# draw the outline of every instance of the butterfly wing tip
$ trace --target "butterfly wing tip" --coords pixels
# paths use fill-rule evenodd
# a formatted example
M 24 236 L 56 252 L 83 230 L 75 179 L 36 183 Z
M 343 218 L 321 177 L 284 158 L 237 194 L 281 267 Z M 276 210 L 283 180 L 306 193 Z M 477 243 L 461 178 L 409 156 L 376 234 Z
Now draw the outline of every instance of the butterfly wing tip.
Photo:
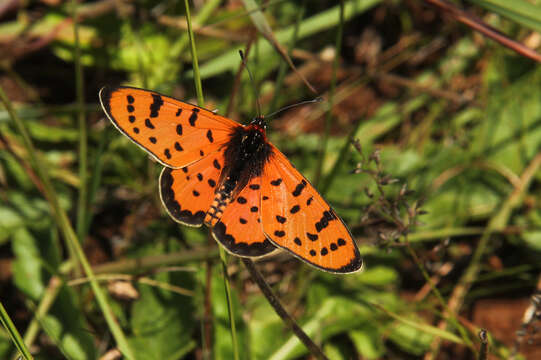
M 350 263 L 340 268 L 333 272 L 335 272 L 341 274 L 350 274 L 363 271 L 364 269 L 364 263 L 362 258 L 358 253 L 356 257 L 352 259 Z

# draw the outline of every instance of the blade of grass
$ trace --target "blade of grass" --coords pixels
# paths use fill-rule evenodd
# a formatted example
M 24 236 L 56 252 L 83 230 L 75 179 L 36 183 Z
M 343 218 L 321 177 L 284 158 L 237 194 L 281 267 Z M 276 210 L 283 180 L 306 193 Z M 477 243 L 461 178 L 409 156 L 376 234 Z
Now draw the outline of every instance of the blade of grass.
M 315 93 L 318 93 L 304 76 L 303 74 L 299 72 L 293 63 L 288 53 L 276 38 L 271 28 L 262 12 L 259 8 L 259 5 L 253 0 L 243 0 L 244 5 L 253 23 L 261 34 L 263 35 L 282 57 L 310 90 Z
M 231 332 L 233 352 L 235 360 L 239 360 L 239 353 L 234 312 L 231 296 L 230 282 L 227 270 L 227 260 L 225 251 L 222 246 L 219 246 L 220 256 L 222 265 L 228 310 Z M 194 76 L 194 80 L 199 106 L 204 107 L 204 99 L 202 89 L 201 79 L 199 71 L 198 61 L 193 31 L 191 21 L 189 4 L 188 0 L 184 0 L 187 24 L 191 50 Z
M 14 111 L 11 103 L 2 88 L 0 86 L 0 99 L 4 105 L 22 138 L 25 147 L 29 156 L 29 161 L 32 167 L 36 172 L 43 184 L 44 192 L 52 211 L 54 217 L 61 231 L 66 242 L 66 246 L 72 248 L 85 273 L 90 280 L 90 284 L 100 308 L 119 348 L 128 359 L 135 359 L 124 334 L 117 322 L 107 300 L 105 293 L 103 292 L 95 278 L 93 271 L 82 249 L 78 238 L 71 224 L 65 211 L 61 208 L 57 194 L 50 180 L 49 175 L 35 148 L 24 123 L 19 119 Z
M 298 31 L 298 38 L 302 39 L 333 27 L 338 23 L 340 7 L 336 6 L 304 20 L 300 25 Z M 240 62 L 237 49 L 230 51 L 207 62 L 201 66 L 201 78 L 208 78 L 222 73 L 226 71 L 236 71 Z M 344 16 L 345 22 L 357 15 L 367 11 L 374 6 L 382 2 L 382 0 L 355 0 L 346 2 Z M 268 43 L 266 39 L 259 39 L 253 47 L 259 46 L 261 57 L 266 59 L 273 56 L 275 52 L 274 48 Z M 295 25 L 284 28 L 275 32 L 275 37 L 280 42 L 284 42 L 291 38 L 294 31 Z M 193 72 L 188 71 L 185 76 L 193 76 Z
M 79 131 L 79 175 L 80 181 L 78 202 L 77 211 L 77 219 L 76 228 L 79 241 L 83 242 L 86 237 L 86 228 L 88 203 L 87 202 L 87 157 L 88 149 L 87 128 L 85 118 L 83 71 L 80 58 L 81 54 L 79 38 L 77 11 L 77 0 L 72 0 L 71 4 L 72 10 L 74 41 L 74 54 L 75 76 L 76 91 L 77 115 Z M 78 272 L 78 267 L 74 269 Z
M 465 345 L 464 341 L 459 337 L 449 332 L 425 323 L 415 321 L 390 311 L 385 308 L 379 304 L 375 303 L 371 303 L 371 305 L 393 318 L 402 323 L 412 327 L 419 330 L 423 332 L 455 343 Z
M 277 78 L 275 82 L 275 87 L 273 97 L 270 103 L 269 110 L 265 113 L 269 113 L 277 109 L 277 104 L 280 93 L 282 88 L 286 73 L 287 69 L 287 63 L 283 60 L 281 60 L 279 67 Z M 303 0 L 301 5 L 295 22 L 294 29 L 292 36 L 289 42 L 289 48 L 288 55 L 291 56 L 291 53 L 297 43 L 298 35 L 299 28 L 305 13 L 306 5 L 306 0 Z
M 15 346 L 18 350 L 24 359 L 29 360 L 33 359 L 33 358 L 28 349 L 24 343 L 18 331 L 11 320 L 4 307 L 0 301 L 0 321 L 5 328 L 8 332 Z
M 104 129 L 104 134 L 100 137 L 93 164 L 92 169 L 93 169 L 92 174 L 90 185 L 88 193 L 88 199 L 87 203 L 89 208 L 93 203 L 94 199 L 100 184 L 102 176 L 103 165 L 103 161 L 105 150 L 106 145 L 109 144 L 109 133 L 108 129 Z M 87 212 L 87 217 L 85 223 L 85 234 L 87 234 L 93 219 L 93 212 Z
M 24 338 L 24 343 L 29 346 L 31 346 L 35 340 L 39 332 L 41 319 L 43 319 L 46 315 L 54 303 L 61 288 L 62 281 L 58 276 L 53 276 L 50 280 L 47 289 L 42 297 L 38 306 L 34 313 L 32 320 L 28 326 L 25 333 Z
M 314 178 L 314 186 L 318 187 L 322 175 L 323 163 L 325 158 L 331 125 L 332 117 L 333 100 L 336 84 L 337 71 L 341 52 L 343 31 L 344 17 L 344 10 L 345 8 L 343 0 L 341 0 L 340 5 L 339 20 L 335 43 L 335 55 L 333 63 L 330 88 L 327 102 L 328 106 L 327 112 L 325 120 L 325 125 L 319 153 L 318 161 Z

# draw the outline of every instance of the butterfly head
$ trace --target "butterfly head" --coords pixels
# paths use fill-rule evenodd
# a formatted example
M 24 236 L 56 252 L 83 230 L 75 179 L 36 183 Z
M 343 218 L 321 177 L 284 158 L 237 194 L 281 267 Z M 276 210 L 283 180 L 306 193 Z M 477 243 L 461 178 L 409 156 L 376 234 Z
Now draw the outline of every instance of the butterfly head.
M 251 125 L 257 129 L 264 132 L 265 130 L 266 132 L 266 122 L 264 116 L 258 116 L 254 118 L 253 119 L 250 124 Z

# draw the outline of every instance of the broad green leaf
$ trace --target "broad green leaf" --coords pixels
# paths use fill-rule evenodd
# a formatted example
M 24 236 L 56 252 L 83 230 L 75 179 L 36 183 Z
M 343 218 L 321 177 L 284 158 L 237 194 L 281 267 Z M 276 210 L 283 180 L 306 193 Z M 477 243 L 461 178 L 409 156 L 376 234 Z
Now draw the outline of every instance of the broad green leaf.
M 128 340 L 138 356 L 137 360 L 174 360 L 179 359 L 192 348 L 191 336 L 196 324 L 193 298 L 177 294 L 172 292 L 142 284 L 138 287 L 141 297 L 133 303 L 131 314 L 131 325 L 133 336 Z M 175 273 L 162 273 L 156 276 L 157 280 L 191 289 L 194 285 L 192 275 L 187 273 L 173 272 Z

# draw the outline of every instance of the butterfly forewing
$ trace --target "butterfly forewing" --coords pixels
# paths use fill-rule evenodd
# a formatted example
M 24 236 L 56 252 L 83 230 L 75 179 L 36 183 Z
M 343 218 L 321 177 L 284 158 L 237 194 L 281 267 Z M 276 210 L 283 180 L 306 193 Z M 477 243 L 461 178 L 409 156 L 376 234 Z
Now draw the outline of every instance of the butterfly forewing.
M 214 198 L 214 193 L 218 183 L 224 162 L 223 151 L 218 151 L 188 166 L 178 169 L 164 168 L 160 177 L 160 196 L 165 207 L 172 218 L 181 223 L 191 226 L 201 226 L 205 216 Z
M 202 108 L 150 91 L 128 87 L 113 88 L 105 87 L 100 92 L 100 101 L 108 117 L 119 130 L 165 165 L 170 167 L 177 168 L 188 165 L 207 155 L 217 151 L 229 140 L 232 130 L 240 125 L 233 121 Z
M 262 199 L 261 203 L 263 230 L 275 245 L 288 250 L 301 259 L 319 268 L 330 272 L 343 273 L 355 272 L 362 268 L 362 260 L 356 245 L 348 229 L 330 206 L 310 183 L 299 173 L 282 153 L 275 147 L 271 145 L 272 151 L 270 156 L 266 163 L 262 177 L 261 190 Z
M 260 192 L 260 177 L 255 177 L 249 182 L 232 202 L 227 205 L 223 213 L 220 221 L 216 224 L 212 230 L 214 237 L 230 252 L 238 256 L 253 257 L 263 256 L 275 250 L 275 246 L 267 239 L 263 233 L 261 223 Z

